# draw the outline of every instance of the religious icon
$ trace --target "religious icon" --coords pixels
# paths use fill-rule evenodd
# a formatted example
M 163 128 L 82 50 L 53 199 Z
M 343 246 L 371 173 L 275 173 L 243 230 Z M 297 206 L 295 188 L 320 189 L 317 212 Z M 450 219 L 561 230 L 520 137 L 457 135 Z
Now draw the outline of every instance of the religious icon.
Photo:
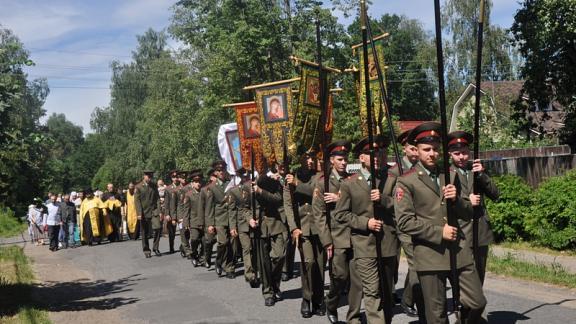
M 272 95 L 265 97 L 265 118 L 266 122 L 272 122 L 283 121 L 287 120 L 287 107 L 285 103 L 286 101 L 286 94 L 279 94 L 277 95 Z
M 320 89 L 319 78 L 315 77 L 308 76 L 306 79 L 306 104 L 316 106 L 320 106 Z
M 374 55 L 370 54 L 369 56 L 368 54 L 368 65 L 369 79 L 372 80 L 377 79 L 378 77 L 377 69 L 376 64 L 374 59 Z
M 260 137 L 261 127 L 260 118 L 258 113 L 251 113 L 249 114 L 245 114 L 243 117 L 244 122 L 244 126 L 245 138 L 256 138 Z
M 227 131 L 225 135 L 226 135 L 226 139 L 230 153 L 231 153 L 232 160 L 234 167 L 235 170 L 239 169 L 242 165 L 242 161 L 240 149 L 240 141 L 238 136 L 238 132 L 239 131 L 236 130 L 232 131 Z

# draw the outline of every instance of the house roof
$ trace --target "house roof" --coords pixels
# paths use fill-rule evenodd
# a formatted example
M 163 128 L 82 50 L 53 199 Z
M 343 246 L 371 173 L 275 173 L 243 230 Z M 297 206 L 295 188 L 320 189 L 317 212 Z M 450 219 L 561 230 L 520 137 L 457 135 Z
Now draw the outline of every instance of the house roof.
M 427 122 L 429 121 L 417 121 L 411 120 L 413 121 L 398 121 L 398 125 L 400 129 L 400 133 L 404 132 L 405 131 L 410 130 L 418 126 L 423 123 Z
M 494 104 L 494 108 L 499 112 L 509 115 L 511 111 L 512 102 L 517 99 L 522 89 L 524 82 L 523 80 L 516 80 L 512 81 L 487 81 L 481 82 L 481 89 L 488 95 L 493 99 Z

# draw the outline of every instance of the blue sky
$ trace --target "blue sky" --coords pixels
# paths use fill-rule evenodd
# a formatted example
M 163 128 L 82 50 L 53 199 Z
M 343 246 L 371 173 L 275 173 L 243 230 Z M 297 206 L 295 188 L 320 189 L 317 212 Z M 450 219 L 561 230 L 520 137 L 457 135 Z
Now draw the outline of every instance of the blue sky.
M 30 78 L 46 77 L 50 87 L 50 94 L 44 107 L 49 115 L 53 113 L 64 113 L 69 120 L 82 127 L 86 133 L 90 131 L 89 123 L 91 111 L 95 108 L 108 106 L 110 99 L 110 63 L 114 60 L 125 62 L 130 61 L 132 51 L 136 45 L 136 35 L 142 34 L 150 27 L 157 30 L 168 28 L 171 16 L 171 8 L 177 0 L 2 0 L 2 10 L 0 10 L 0 24 L 5 28 L 11 29 L 20 39 L 29 51 L 36 66 L 28 68 Z M 419 19 L 427 30 L 433 30 L 433 0 L 399 0 L 393 1 L 373 0 L 373 5 L 369 10 L 369 14 L 374 17 L 387 13 L 403 14 L 411 18 Z M 520 6 L 517 0 L 493 0 L 492 23 L 507 28 L 511 26 L 515 12 Z M 172 39 L 168 45 L 175 50 L 182 45 Z M 350 22 L 342 17 L 340 21 L 344 24 Z

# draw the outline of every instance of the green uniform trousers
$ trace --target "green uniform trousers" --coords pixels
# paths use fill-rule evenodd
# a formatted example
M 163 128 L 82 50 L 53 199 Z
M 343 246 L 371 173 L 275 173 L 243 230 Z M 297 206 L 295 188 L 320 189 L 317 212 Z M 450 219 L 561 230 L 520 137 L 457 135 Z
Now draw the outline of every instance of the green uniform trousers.
M 446 281 L 449 279 L 450 271 L 419 271 L 418 275 L 422 288 L 426 312 L 426 319 L 428 324 L 444 324 L 448 323 L 446 304 Z M 467 323 L 480 323 L 482 313 L 486 304 L 486 300 L 482 290 L 481 283 L 475 268 L 473 264 L 459 269 L 460 297 L 460 301 L 463 307 L 462 318 Z
M 367 323 L 391 323 L 393 314 L 392 308 L 393 304 L 392 295 L 390 289 L 384 289 L 383 293 L 385 297 L 384 302 L 384 308 L 379 310 L 381 300 L 380 293 L 379 274 L 377 264 L 377 258 L 356 258 L 355 261 L 357 271 L 362 283 L 362 288 L 364 296 L 364 302 L 366 313 Z M 393 278 L 397 260 L 396 256 L 384 257 L 381 260 L 384 279 L 390 288 L 393 283 Z
M 361 323 L 362 284 L 357 272 L 353 258 L 353 251 L 351 247 L 346 249 L 334 249 L 331 265 L 332 269 L 330 285 L 330 289 L 326 297 L 326 307 L 331 313 L 336 313 L 339 305 L 340 296 L 347 287 L 350 281 L 350 286 L 347 297 L 349 306 L 346 318 L 347 323 Z
M 238 232 L 238 236 L 242 251 L 242 256 L 244 267 L 244 276 L 247 281 L 253 281 L 256 277 L 252 262 L 253 256 L 253 249 L 251 240 L 250 233 L 246 232 Z
M 204 252 L 205 262 L 209 265 L 213 264 L 212 263 L 212 253 L 213 247 L 216 242 L 216 236 L 215 232 L 214 234 L 209 233 L 207 227 L 204 233 Z
M 315 305 L 319 305 L 323 302 L 324 296 L 324 267 L 326 260 L 325 253 L 319 238 L 316 234 L 311 236 L 302 236 L 300 239 L 301 249 L 304 260 L 301 264 L 301 270 L 302 291 L 303 299 L 310 301 Z
M 217 251 L 216 260 L 216 264 L 221 266 L 226 273 L 235 272 L 233 260 L 233 255 L 232 251 L 231 238 L 228 226 L 216 226 Z
M 190 248 L 192 255 L 192 257 L 198 260 L 204 255 L 203 247 L 202 242 L 203 233 L 202 229 L 198 228 L 191 228 L 189 229 L 190 241 Z
M 263 258 L 263 262 L 268 264 L 261 271 L 268 271 L 268 273 L 262 276 L 262 292 L 264 298 L 272 298 L 275 292 L 280 292 L 280 288 L 281 276 L 285 253 L 285 247 L 286 247 L 284 234 L 273 235 L 269 237 L 260 237 L 260 243 L 264 252 Z
M 184 254 L 186 257 L 190 256 L 192 252 L 190 244 L 190 230 L 185 228 L 183 228 L 179 230 L 180 234 L 181 246 L 181 250 Z
M 408 268 L 408 272 L 405 279 L 404 288 L 402 299 L 403 303 L 413 308 L 416 303 L 416 305 L 421 323 L 425 323 L 425 307 L 422 292 L 421 286 L 419 281 L 417 273 L 414 269 L 414 252 L 412 243 L 402 239 L 401 244 L 403 249 L 407 260 Z

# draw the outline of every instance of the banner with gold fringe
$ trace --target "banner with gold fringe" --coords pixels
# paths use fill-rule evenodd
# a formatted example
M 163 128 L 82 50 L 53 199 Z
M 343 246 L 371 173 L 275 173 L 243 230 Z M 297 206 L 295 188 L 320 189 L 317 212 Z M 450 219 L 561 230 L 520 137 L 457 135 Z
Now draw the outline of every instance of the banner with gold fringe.
M 255 89 L 256 95 L 256 105 L 260 117 L 261 127 L 261 139 L 262 151 L 269 167 L 276 163 L 282 164 L 284 158 L 283 149 L 284 141 L 288 147 L 294 146 L 290 141 L 289 137 L 290 123 L 294 115 L 293 108 L 292 82 L 299 80 L 299 78 L 284 80 L 256 86 L 244 87 L 245 90 Z
M 236 121 L 240 143 L 240 152 L 242 164 L 243 167 L 248 170 L 251 168 L 250 161 L 250 151 L 253 147 L 255 154 L 255 168 L 259 173 L 263 173 L 266 168 L 266 166 L 262 150 L 261 139 L 261 124 L 260 115 L 255 101 L 249 101 L 251 102 L 246 102 L 224 105 L 224 107 L 231 107 L 235 109 L 236 113 Z
M 368 71 L 372 102 L 373 106 L 373 125 L 376 125 L 377 133 L 382 133 L 381 125 L 385 122 L 385 109 L 387 109 L 387 104 L 384 100 L 384 97 L 380 90 L 376 65 L 371 45 L 368 48 Z M 359 73 L 359 85 L 356 87 L 360 110 L 361 128 L 363 136 L 367 136 L 368 132 L 367 125 L 367 110 L 365 96 L 365 83 L 366 82 L 364 75 L 364 58 L 361 44 L 352 46 L 353 52 L 357 53 L 358 57 L 360 70 Z M 380 66 L 384 75 L 384 85 L 386 85 L 386 77 L 384 59 L 384 38 L 390 34 L 386 33 L 374 38 L 374 44 L 376 48 Z

